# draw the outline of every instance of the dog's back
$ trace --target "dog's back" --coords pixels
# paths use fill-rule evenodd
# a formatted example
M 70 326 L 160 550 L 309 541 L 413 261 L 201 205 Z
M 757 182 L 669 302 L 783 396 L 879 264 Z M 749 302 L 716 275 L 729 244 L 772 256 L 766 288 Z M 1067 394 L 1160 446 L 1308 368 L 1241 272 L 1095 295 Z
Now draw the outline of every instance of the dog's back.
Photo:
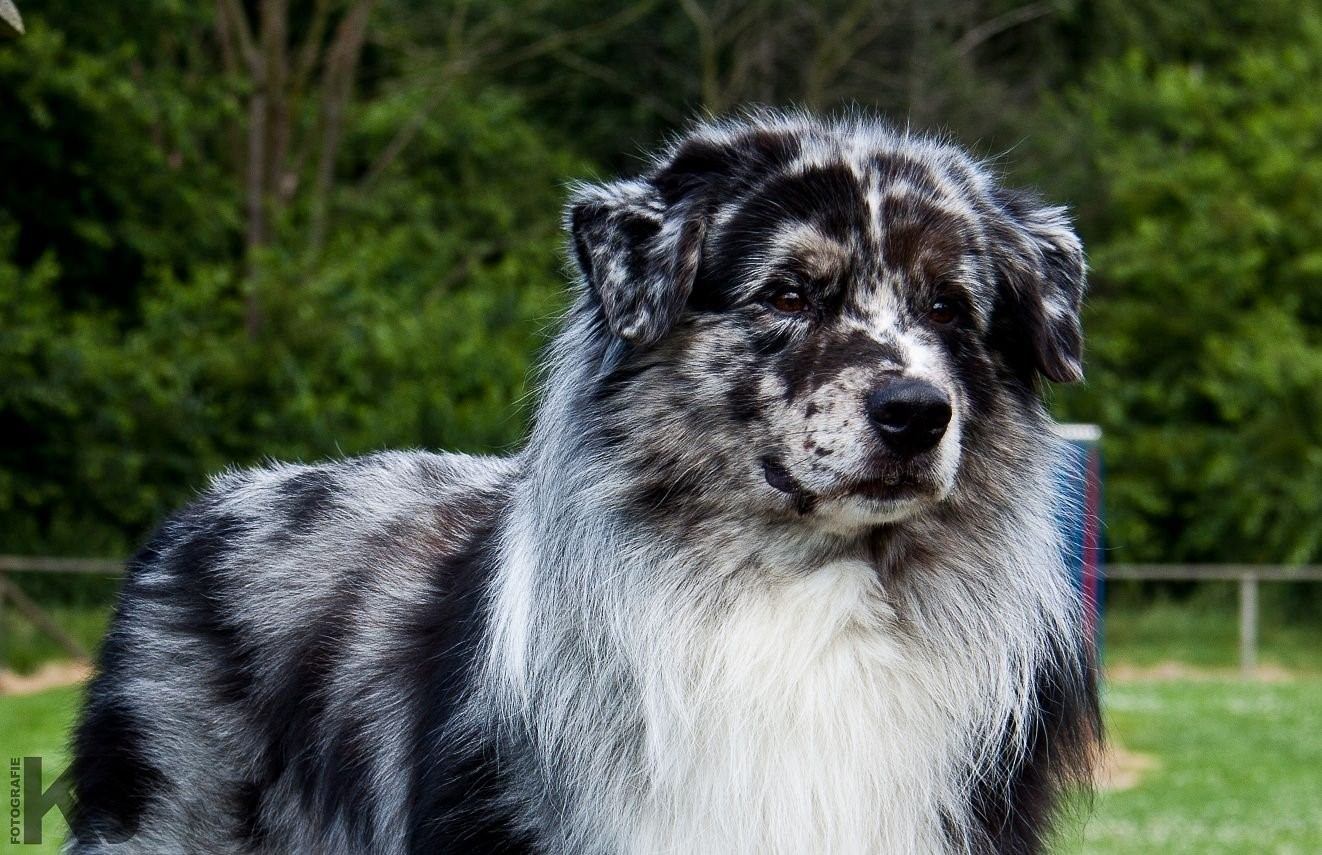
M 133 559 L 76 738 L 74 773 L 77 800 L 71 851 L 98 851 L 103 843 L 130 842 L 114 851 L 357 851 L 399 848 L 409 834 L 418 754 L 457 701 L 473 658 L 477 609 L 492 546 L 490 535 L 516 467 L 510 460 L 395 452 L 321 466 L 288 466 L 226 474 L 191 506 L 165 522 L 149 544 Z M 440 787 L 430 786 L 430 798 L 444 797 Z

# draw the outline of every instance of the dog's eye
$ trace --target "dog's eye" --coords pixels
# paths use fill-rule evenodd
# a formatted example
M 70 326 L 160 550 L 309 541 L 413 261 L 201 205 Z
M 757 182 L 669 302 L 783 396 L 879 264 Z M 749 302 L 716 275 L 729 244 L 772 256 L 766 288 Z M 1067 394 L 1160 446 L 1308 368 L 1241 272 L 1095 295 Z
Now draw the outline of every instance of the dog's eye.
M 928 307 L 927 317 L 930 322 L 938 326 L 949 326 L 959 319 L 959 307 L 954 301 L 943 299 L 937 299 Z
M 802 314 L 810 309 L 810 303 L 803 293 L 794 289 L 786 289 L 777 293 L 768 300 L 769 304 L 779 312 L 787 314 Z

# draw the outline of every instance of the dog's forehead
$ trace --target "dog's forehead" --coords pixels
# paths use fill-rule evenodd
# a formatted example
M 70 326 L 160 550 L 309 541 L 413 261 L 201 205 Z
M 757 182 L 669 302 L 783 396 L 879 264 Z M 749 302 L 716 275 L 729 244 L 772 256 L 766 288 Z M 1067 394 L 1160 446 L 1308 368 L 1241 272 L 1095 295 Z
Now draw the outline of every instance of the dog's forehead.
M 775 147 L 779 159 L 765 160 L 767 130 L 760 132 L 757 146 L 746 149 L 758 175 L 744 178 L 744 191 L 720 199 L 713 222 L 718 236 L 740 244 L 745 256 L 759 255 L 768 260 L 796 255 L 827 273 L 853 259 L 932 278 L 981 243 L 983 236 L 978 199 L 986 181 L 966 156 L 951 147 L 881 134 L 834 134 L 785 132 L 788 138 Z

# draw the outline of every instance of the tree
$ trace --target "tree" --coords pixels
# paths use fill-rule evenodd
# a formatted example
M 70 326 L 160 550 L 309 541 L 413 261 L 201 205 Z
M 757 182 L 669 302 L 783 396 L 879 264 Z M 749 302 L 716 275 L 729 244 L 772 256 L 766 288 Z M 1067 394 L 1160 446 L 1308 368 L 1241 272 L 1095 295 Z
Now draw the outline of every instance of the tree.
M 1077 27 L 1071 3 L 1024 0 L 827 0 L 809 3 L 796 0 L 685 0 L 647 5 L 643 13 L 606 38 L 587 39 L 498 70 L 498 79 L 522 92 L 544 125 L 569 131 L 597 161 L 628 169 L 640 144 L 652 143 L 696 112 L 721 112 L 744 104 L 801 105 L 824 111 L 862 106 L 920 128 L 952 130 L 971 141 L 1010 146 L 1020 141 L 1025 117 L 1033 111 L 1040 93 L 1070 71 L 1073 60 L 1061 36 Z M 566 0 L 549 4 L 543 14 L 511 23 L 526 41 L 600 14 L 600 4 Z
M 266 208 L 266 243 L 251 246 L 245 221 L 246 156 L 247 124 L 246 83 L 218 71 L 214 11 L 168 0 L 151 0 L 131 14 L 101 6 L 52 26 L 45 14 L 32 16 L 28 35 L 0 52 L 1 144 L 19 165 L 0 193 L 0 411 L 11 440 L 0 447 L 0 551 L 125 555 L 158 519 L 224 467 L 268 458 L 305 459 L 417 445 L 476 450 L 505 449 L 521 435 L 530 360 L 561 300 L 559 223 L 563 180 L 587 170 L 562 144 L 529 123 L 519 97 L 454 76 L 441 92 L 363 47 L 374 76 L 345 107 L 322 246 L 310 253 L 311 193 L 300 191 Z M 254 275 L 261 284 L 261 327 L 250 326 Z M 291 15 L 292 45 L 309 22 Z M 404 125 L 412 127 L 407 145 L 390 147 Z
M 1322 16 L 1307 7 L 1296 11 L 1294 36 L 1242 47 L 1221 64 L 1162 61 L 1133 52 L 1100 63 L 1058 109 L 1057 127 L 1067 128 L 1057 160 L 1074 159 L 1091 266 L 1089 385 L 1061 401 L 1070 416 L 1099 421 L 1106 430 L 1112 543 L 1126 559 L 1295 562 L 1322 560 L 1322 311 L 1322 208 L 1322 135 Z

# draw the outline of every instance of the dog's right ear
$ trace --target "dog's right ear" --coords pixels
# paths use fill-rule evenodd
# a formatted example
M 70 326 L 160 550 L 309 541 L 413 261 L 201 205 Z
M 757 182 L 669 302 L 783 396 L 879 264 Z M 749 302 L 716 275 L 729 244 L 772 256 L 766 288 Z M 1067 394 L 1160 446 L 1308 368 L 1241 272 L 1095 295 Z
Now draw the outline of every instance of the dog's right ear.
M 570 199 L 567 220 L 575 260 L 610 329 L 619 338 L 635 346 L 645 347 L 656 343 L 669 331 L 690 297 L 698 273 L 710 209 L 710 191 L 731 166 L 736 155 L 734 147 L 692 137 L 673 149 L 647 178 L 576 187 Z
M 572 240 L 573 255 L 592 296 L 599 305 L 613 334 L 634 345 L 651 345 L 664 334 L 686 300 L 691 284 L 674 277 L 677 265 L 669 262 L 663 249 L 664 208 L 655 189 L 646 181 L 622 181 L 601 185 L 587 185 L 576 188 L 570 203 L 567 224 Z
M 671 327 L 687 301 L 696 277 L 705 225 L 703 217 L 686 204 L 668 205 L 659 188 L 650 180 L 634 180 L 576 187 L 569 207 L 568 222 L 574 258 L 612 333 L 630 344 L 644 347 L 657 343 Z

